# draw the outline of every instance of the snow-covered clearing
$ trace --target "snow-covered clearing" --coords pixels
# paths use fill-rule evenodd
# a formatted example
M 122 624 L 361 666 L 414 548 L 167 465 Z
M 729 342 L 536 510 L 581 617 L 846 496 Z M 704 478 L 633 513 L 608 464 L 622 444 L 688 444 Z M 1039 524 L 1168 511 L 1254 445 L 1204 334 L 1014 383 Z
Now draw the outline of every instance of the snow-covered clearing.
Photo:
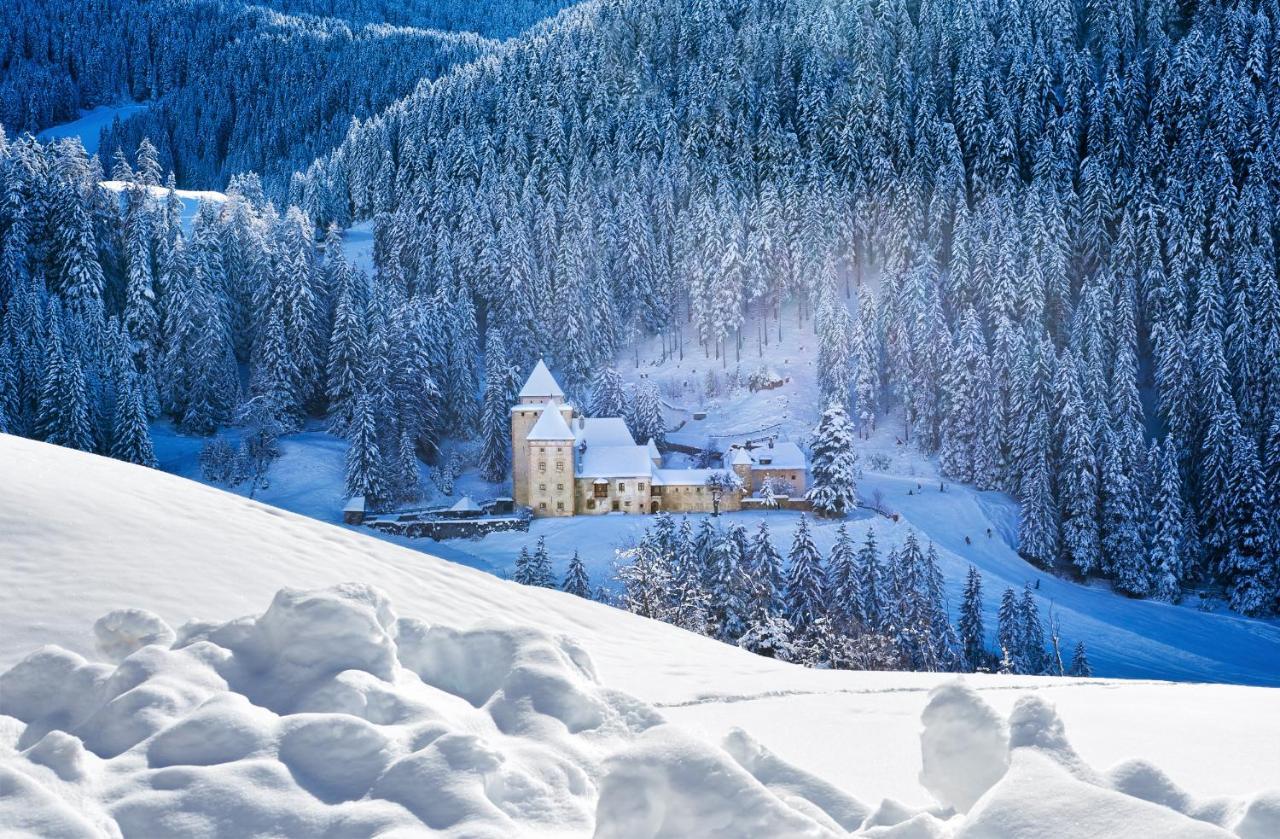
M 812 671 L 763 659 L 668 626 L 553 591 L 533 589 L 154 471 L 12 437 L 0 437 L 0 589 L 0 669 L 52 643 L 7 673 L 0 685 L 0 827 L 36 835 L 153 835 L 156 829 L 193 836 L 312 835 L 364 836 L 430 829 L 443 835 L 822 836 L 910 818 L 912 836 L 1226 835 L 1215 824 L 1248 836 L 1276 836 L 1277 794 L 1257 795 L 1280 784 L 1280 731 L 1275 690 L 1225 686 L 987 676 L 930 696 L 945 675 Z M 968 816 L 949 817 L 943 806 L 972 803 Z M 923 751 L 919 729 L 930 704 Z M 1118 760 L 1150 759 L 1108 771 Z
M 114 106 L 102 105 L 81 112 L 81 117 L 76 120 L 47 128 L 37 134 L 38 139 L 48 142 L 73 137 L 79 137 L 86 151 L 90 154 L 98 153 L 101 132 L 117 118 L 124 122 L 134 114 L 147 109 L 148 105 L 137 103 L 128 103 Z
M 222 203 L 226 201 L 226 194 L 214 191 L 175 189 L 174 192 L 181 204 L 180 221 L 183 231 L 189 233 L 194 219 L 202 202 Z M 114 193 L 121 194 L 133 185 L 124 181 L 107 180 L 100 183 L 103 188 Z M 147 188 L 151 200 L 161 202 L 167 200 L 169 190 L 159 186 L 152 186 Z

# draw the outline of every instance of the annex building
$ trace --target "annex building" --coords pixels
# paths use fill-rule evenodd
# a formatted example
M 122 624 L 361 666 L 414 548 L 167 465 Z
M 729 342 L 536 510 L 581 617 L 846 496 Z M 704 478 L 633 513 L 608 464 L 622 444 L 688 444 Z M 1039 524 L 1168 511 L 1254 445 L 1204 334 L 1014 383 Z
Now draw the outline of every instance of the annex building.
M 521 390 L 511 413 L 513 458 L 513 492 L 516 504 L 530 508 L 534 516 L 565 516 L 613 513 L 712 512 L 717 502 L 707 481 L 732 471 L 740 488 L 719 494 L 720 511 L 740 510 L 768 479 L 775 494 L 800 498 L 807 487 L 808 468 L 803 452 L 793 442 L 772 442 L 752 448 L 734 447 L 725 457 L 725 468 L 666 468 L 655 441 L 636 442 L 622 417 L 586 417 L 565 401 L 565 394 L 543 361 L 539 361 Z

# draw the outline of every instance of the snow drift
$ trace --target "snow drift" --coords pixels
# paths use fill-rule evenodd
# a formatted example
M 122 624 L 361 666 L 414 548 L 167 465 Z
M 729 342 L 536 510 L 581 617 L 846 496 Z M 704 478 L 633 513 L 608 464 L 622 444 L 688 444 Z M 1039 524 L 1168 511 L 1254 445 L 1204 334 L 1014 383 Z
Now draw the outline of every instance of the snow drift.
M 538 629 L 486 626 L 462 630 L 396 614 L 387 595 L 368 584 L 349 583 L 316 590 L 281 589 L 263 614 L 218 624 L 189 622 L 175 631 L 145 611 L 112 612 L 97 624 L 108 665 L 52 645 L 38 649 L 0 676 L 0 830 L 51 837 L 176 835 L 206 837 L 399 835 L 662 837 L 825 837 L 857 832 L 875 836 L 968 837 L 1077 836 L 1274 836 L 1280 829 L 1276 794 L 1198 806 L 1151 767 L 1132 764 L 1106 779 L 1079 760 L 1053 707 L 1035 695 L 1022 699 L 1007 722 L 959 680 L 936 688 L 924 713 L 922 782 L 938 799 L 938 808 L 921 811 L 886 801 L 874 813 L 857 799 L 772 754 L 740 730 L 718 747 L 665 720 L 651 706 L 599 683 L 589 655 L 571 639 Z

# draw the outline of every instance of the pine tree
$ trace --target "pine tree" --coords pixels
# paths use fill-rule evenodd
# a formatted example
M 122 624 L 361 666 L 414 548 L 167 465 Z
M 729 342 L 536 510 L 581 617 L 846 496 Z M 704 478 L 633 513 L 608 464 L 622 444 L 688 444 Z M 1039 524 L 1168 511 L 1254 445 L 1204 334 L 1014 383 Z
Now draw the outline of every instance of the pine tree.
M 1087 678 L 1093 675 L 1092 668 L 1087 656 L 1086 648 L 1083 641 L 1078 641 L 1075 647 L 1070 667 L 1068 673 L 1069 676 Z
M 530 572 L 531 578 L 531 585 L 547 588 L 556 588 L 554 576 L 544 536 L 540 536 L 537 542 L 533 556 Z
M 869 527 L 865 540 L 858 552 L 856 560 L 856 571 L 859 581 L 858 586 L 861 592 L 862 598 L 860 613 L 867 627 L 875 632 L 881 628 L 884 618 L 884 612 L 882 588 L 882 571 L 874 531 Z
M 1064 561 L 1085 577 L 1099 567 L 1101 559 L 1098 514 L 1097 468 L 1094 454 L 1093 423 L 1087 411 L 1081 394 L 1073 358 L 1068 354 L 1059 364 L 1058 376 L 1059 404 L 1058 426 L 1062 430 L 1061 457 L 1058 479 L 1059 499 L 1062 515 L 1062 531 L 1061 548 Z
M 1001 652 L 1001 659 L 1012 663 L 1012 670 L 1007 670 L 1005 665 L 1001 665 L 1000 672 L 1023 672 L 1021 658 L 1023 644 L 1026 634 L 1023 625 L 1023 615 L 1016 593 L 1012 587 L 1006 587 L 1002 595 L 997 617 L 997 639 Z
M 1276 569 L 1263 567 L 1267 556 L 1268 528 L 1264 522 L 1265 499 L 1261 468 L 1256 445 L 1251 436 L 1240 432 L 1236 436 L 1233 449 L 1232 472 L 1233 518 L 1227 555 L 1222 565 L 1221 574 L 1228 586 L 1232 608 L 1245 614 L 1261 614 L 1273 608 L 1272 596 L 1267 575 L 1276 573 Z
M 973 482 L 990 469 L 982 435 L 986 399 L 985 390 L 989 376 L 987 349 L 976 312 L 971 308 L 966 311 L 953 345 L 947 368 L 947 377 L 944 387 L 947 403 L 942 425 L 942 442 L 939 458 L 944 473 L 957 481 Z
M 626 398 L 623 388 L 622 378 L 616 369 L 606 366 L 598 371 L 592 385 L 592 397 L 588 414 L 594 417 L 623 417 L 626 413 Z M 647 439 L 636 438 L 644 443 Z
M 826 613 L 826 604 L 824 598 L 828 585 L 821 555 L 813 541 L 806 516 L 802 515 L 788 557 L 789 564 L 785 597 L 787 618 L 796 632 L 802 635 L 814 621 Z
M 863 595 L 857 560 L 857 550 L 845 524 L 841 522 L 828 561 L 830 590 L 825 598 L 828 605 L 829 613 L 838 629 L 847 634 L 866 628 L 866 621 L 863 612 Z
M 362 393 L 357 396 L 349 433 L 350 444 L 347 452 L 345 484 L 348 496 L 364 496 L 367 506 L 372 509 L 378 509 L 387 499 L 388 491 L 384 477 L 385 471 L 384 459 L 377 442 L 376 422 L 371 401 L 367 393 Z
M 662 415 L 661 400 L 656 384 L 646 376 L 636 385 L 629 410 L 626 415 L 627 423 L 635 440 L 645 442 L 651 439 L 661 446 L 665 441 L 665 422 Z
M 131 374 L 124 383 L 123 391 L 117 395 L 113 419 L 111 457 L 127 462 L 154 468 L 158 467 L 151 436 L 141 389 L 136 375 Z
M 1181 496 L 1181 480 L 1173 437 L 1169 434 L 1162 444 L 1153 443 L 1150 457 L 1151 469 L 1148 483 L 1153 497 L 1150 506 L 1152 521 L 1146 541 L 1150 548 L 1148 564 L 1152 581 L 1151 591 L 1154 596 L 1175 603 L 1180 597 L 1184 571 L 1183 554 L 1186 517 Z
M 84 451 L 93 450 L 93 438 L 90 423 L 88 394 L 80 361 L 67 346 L 63 338 L 60 311 L 55 304 L 50 304 L 48 354 L 44 375 L 40 387 L 38 409 L 36 415 L 36 432 L 40 439 L 53 444 Z
M 753 585 L 754 614 L 763 614 L 780 615 L 783 610 L 783 596 L 786 586 L 781 555 L 772 543 L 766 521 L 761 520 L 755 534 L 750 543 L 747 557 L 750 577 Z
M 352 283 L 348 283 L 339 289 L 328 347 L 326 371 L 326 391 L 330 432 L 344 436 L 351 424 L 355 401 L 366 375 L 365 357 L 369 350 L 363 303 L 357 296 Z M 270 352 L 277 353 L 283 349 L 273 345 L 283 337 L 283 321 L 276 315 L 269 324 L 265 344 L 271 346 Z M 278 359 L 270 358 L 269 364 L 279 364 Z M 272 378 L 282 378 L 285 374 L 279 373 Z M 287 377 L 292 378 L 295 374 L 290 372 Z
M 1018 624 L 1021 634 L 1017 642 L 1017 658 L 1020 663 L 1020 672 L 1033 675 L 1045 672 L 1047 662 L 1045 651 L 1044 629 L 1040 618 L 1037 604 L 1028 583 L 1018 601 Z
M 858 505 L 857 484 L 857 460 L 853 445 L 853 432 L 844 408 L 832 403 L 824 412 L 814 435 L 811 470 L 812 484 L 806 494 L 816 512 L 824 516 L 841 517 Z
M 959 619 L 960 642 L 962 646 L 964 663 L 967 670 L 976 672 L 988 666 L 989 654 L 986 648 L 982 604 L 982 582 L 976 568 L 970 564 L 966 579 Z
M 511 409 L 513 402 L 510 383 L 513 379 L 513 370 L 507 359 L 504 343 L 496 330 L 490 328 L 486 344 L 486 365 L 485 390 L 481 420 L 482 448 L 480 462 L 482 476 L 486 481 L 494 482 L 503 481 L 511 470 Z
M 591 587 L 588 575 L 577 550 L 575 550 L 568 567 L 562 586 L 563 591 L 586 599 L 590 598 Z
M 514 582 L 524 585 L 533 585 L 533 561 L 527 546 L 522 546 L 515 562 L 513 577 L 512 578 Z

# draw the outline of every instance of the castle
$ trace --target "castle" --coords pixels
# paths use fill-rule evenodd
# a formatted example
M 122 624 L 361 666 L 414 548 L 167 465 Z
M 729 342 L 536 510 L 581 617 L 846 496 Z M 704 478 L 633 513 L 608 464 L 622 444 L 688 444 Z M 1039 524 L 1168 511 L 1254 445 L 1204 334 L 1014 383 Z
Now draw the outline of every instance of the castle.
M 511 413 L 513 460 L 513 491 L 516 504 L 529 508 L 534 516 L 566 516 L 610 513 L 703 512 L 739 510 L 761 500 L 752 496 L 769 480 L 777 493 L 797 498 L 803 496 L 807 482 L 807 464 L 801 450 L 794 443 L 770 441 L 753 449 L 735 446 L 725 460 L 736 479 L 734 489 L 714 493 L 707 482 L 715 476 L 727 477 L 726 468 L 665 468 L 654 440 L 637 444 L 622 417 L 585 417 L 565 401 L 565 394 L 543 361 L 539 361 L 521 390 Z

